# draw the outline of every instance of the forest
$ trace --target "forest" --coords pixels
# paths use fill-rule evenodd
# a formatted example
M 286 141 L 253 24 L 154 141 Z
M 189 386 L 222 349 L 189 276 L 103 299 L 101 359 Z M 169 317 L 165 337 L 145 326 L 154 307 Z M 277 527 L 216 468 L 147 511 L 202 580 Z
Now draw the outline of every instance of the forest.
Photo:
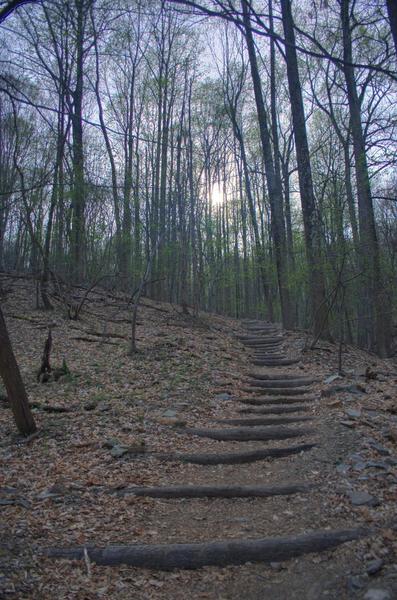
M 393 0 L 346 0 L 293 3 L 288 0 L 263 2 L 119 0 L 45 0 L 41 2 L 2 2 L 0 50 L 0 270 L 29 273 L 38 280 L 37 305 L 51 310 L 51 294 L 67 295 L 71 285 L 99 286 L 136 293 L 140 286 L 149 297 L 181 305 L 185 311 L 206 310 L 239 318 L 256 316 L 313 332 L 314 338 L 341 339 L 387 357 L 395 348 L 397 243 L 396 196 L 396 7 Z
M 177 600 L 196 599 L 253 600 L 391 600 L 397 597 L 397 87 L 397 0 L 0 0 L 0 597 L 10 600 Z

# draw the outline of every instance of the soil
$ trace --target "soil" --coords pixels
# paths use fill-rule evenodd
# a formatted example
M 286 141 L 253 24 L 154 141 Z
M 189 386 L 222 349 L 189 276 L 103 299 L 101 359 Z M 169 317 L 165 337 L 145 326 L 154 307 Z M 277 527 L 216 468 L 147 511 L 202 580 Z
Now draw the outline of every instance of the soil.
M 17 435 L 8 404 L 0 392 L 0 511 L 0 597 L 10 599 L 184 599 L 188 597 L 218 599 L 320 599 L 375 598 L 373 590 L 382 590 L 384 600 L 397 598 L 397 394 L 397 364 L 395 359 L 383 360 L 347 345 L 343 353 L 343 377 L 337 378 L 338 346 L 320 340 L 316 350 L 305 349 L 307 340 L 304 331 L 285 332 L 282 346 L 288 357 L 299 357 L 299 363 L 281 367 L 252 367 L 252 350 L 237 339 L 244 326 L 233 319 L 201 313 L 199 317 L 181 314 L 181 308 L 145 299 L 138 318 L 138 354 L 128 356 L 129 314 L 124 294 L 93 289 L 78 321 L 69 321 L 61 301 L 51 313 L 34 309 L 35 286 L 29 279 L 4 274 L 0 281 L 3 292 L 2 305 L 39 431 L 29 442 Z M 260 539 L 323 530 L 354 528 L 363 525 L 371 527 L 372 535 L 325 552 L 310 554 L 281 563 L 203 568 L 191 571 L 175 570 L 166 572 L 122 566 L 108 568 L 86 561 L 54 560 L 43 556 L 43 548 L 119 544 L 158 544 L 239 539 Z M 221 429 L 218 420 L 256 416 L 239 412 L 253 407 L 240 401 L 250 395 L 246 391 L 251 372 L 313 377 L 307 411 L 295 415 L 313 416 L 313 421 L 289 424 L 284 427 L 313 431 L 292 439 L 268 441 L 219 441 L 186 433 L 186 427 Z M 118 493 L 127 487 L 165 485 L 280 485 L 298 482 L 315 483 L 312 492 L 264 498 L 204 499 L 157 499 Z M 205 466 L 180 462 L 178 454 L 239 452 L 269 447 L 283 447 L 314 442 L 313 449 L 298 454 L 246 464 Z M 66 360 L 70 374 L 56 382 L 38 383 L 36 379 L 49 324 L 52 328 L 53 345 L 50 364 L 56 369 Z M 358 492 L 368 493 L 368 504 L 354 505 Z M 85 292 L 76 288 L 76 299 Z

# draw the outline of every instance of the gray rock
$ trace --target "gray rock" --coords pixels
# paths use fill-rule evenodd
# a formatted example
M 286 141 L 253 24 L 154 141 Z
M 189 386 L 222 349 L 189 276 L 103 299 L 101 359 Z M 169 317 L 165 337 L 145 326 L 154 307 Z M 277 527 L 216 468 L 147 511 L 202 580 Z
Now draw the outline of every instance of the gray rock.
M 162 416 L 168 418 L 172 418 L 176 417 L 177 413 L 177 411 L 173 409 L 166 409 L 162 414 Z
M 376 559 L 369 562 L 366 569 L 368 575 L 373 575 L 379 572 L 382 568 L 385 562 L 381 559 Z
M 118 440 L 114 438 L 110 438 L 103 443 L 103 447 L 106 448 L 110 449 L 117 445 L 118 445 Z
M 337 472 L 341 474 L 345 474 L 350 470 L 350 466 L 343 463 L 341 463 L 336 466 L 336 468 Z
M 347 408 L 345 412 L 351 418 L 358 418 L 360 417 L 362 413 L 361 409 Z
M 384 589 L 376 588 L 371 588 L 366 592 L 364 596 L 364 600 L 392 600 L 392 596 L 391 596 L 390 592 Z
M 215 396 L 215 400 L 220 401 L 226 401 L 231 399 L 231 395 L 228 393 L 220 393 L 222 394 L 218 394 Z
M 117 444 L 111 449 L 111 453 L 112 457 L 116 458 L 120 458 L 121 457 L 129 452 L 129 448 L 118 444 Z
M 352 421 L 341 420 L 340 423 L 341 424 L 346 427 L 350 428 L 354 428 L 355 427 L 355 423 Z
M 351 491 L 347 493 L 353 506 L 379 506 L 379 500 L 375 497 L 371 495 L 364 491 Z
M 341 379 L 341 376 L 337 374 L 335 374 L 326 378 L 324 381 L 325 384 L 329 384 L 333 382 L 338 379 Z
M 101 412 L 105 412 L 109 411 L 111 407 L 109 403 L 104 401 L 100 401 L 97 405 L 96 408 Z
M 354 592 L 358 590 L 363 588 L 365 584 L 364 583 L 359 576 L 349 576 L 347 580 L 347 584 L 348 590 Z

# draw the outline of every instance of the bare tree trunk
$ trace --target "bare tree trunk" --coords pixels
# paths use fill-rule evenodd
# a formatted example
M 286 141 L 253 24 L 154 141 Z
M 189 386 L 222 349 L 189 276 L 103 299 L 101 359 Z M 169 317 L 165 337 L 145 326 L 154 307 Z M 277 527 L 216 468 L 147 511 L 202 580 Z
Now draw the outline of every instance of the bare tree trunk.
M 30 409 L 26 392 L 18 366 L 13 352 L 11 343 L 2 311 L 0 306 L 0 374 L 4 383 L 17 427 L 22 435 L 27 436 L 36 431 L 36 425 Z
M 365 320 L 370 333 L 371 345 L 375 346 L 379 355 L 385 357 L 390 356 L 391 348 L 391 307 L 383 281 L 379 246 L 377 236 L 369 176 L 364 138 L 361 119 L 361 108 L 352 61 L 353 57 L 350 18 L 350 0 L 341 0 L 341 20 L 343 37 L 344 59 L 343 69 L 347 88 L 347 94 L 349 106 L 355 165 L 360 233 L 360 250 L 361 268 L 363 272 L 362 291 L 367 299 L 364 303 L 369 311 L 372 304 L 375 314 L 374 323 L 369 314 Z
M 320 252 L 321 248 L 319 241 L 319 226 L 316 213 L 310 157 L 307 135 L 304 108 L 298 67 L 293 18 L 291 10 L 291 0 L 281 0 L 282 17 L 284 33 L 286 43 L 285 47 L 288 83 L 297 159 L 300 192 L 304 226 L 306 249 L 310 281 L 311 301 L 311 307 L 313 318 L 313 334 L 315 338 L 320 335 L 324 338 L 330 338 L 328 318 L 328 308 L 326 304 L 325 284 Z

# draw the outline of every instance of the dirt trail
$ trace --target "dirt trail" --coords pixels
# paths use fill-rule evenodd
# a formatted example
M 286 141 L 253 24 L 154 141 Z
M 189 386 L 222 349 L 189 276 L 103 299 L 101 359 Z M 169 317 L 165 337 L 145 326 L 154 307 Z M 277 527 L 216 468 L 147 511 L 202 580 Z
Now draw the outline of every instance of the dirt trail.
M 42 525 L 24 528 L 23 516 L 27 508 L 4 505 L 16 523 L 7 534 L 15 568 L 26 569 L 25 584 L 4 591 L 4 598 L 52 598 L 55 590 L 58 598 L 172 598 L 277 599 L 358 598 L 377 600 L 375 588 L 383 592 L 382 600 L 397 598 L 396 535 L 393 506 L 397 484 L 393 454 L 388 450 L 375 467 L 361 465 L 356 455 L 369 445 L 353 421 L 348 427 L 335 411 L 339 396 L 323 396 L 323 369 L 300 353 L 300 335 L 284 334 L 278 326 L 257 322 L 244 322 L 240 330 L 219 336 L 238 351 L 239 372 L 232 372 L 239 380 L 234 389 L 218 393 L 204 409 L 181 402 L 181 410 L 165 411 L 145 453 L 126 453 L 105 463 L 102 449 L 92 452 L 87 439 L 87 460 L 90 464 L 91 484 L 53 490 L 43 496 L 35 515 L 39 524 L 45 516 L 49 535 L 47 539 Z M 73 413 L 73 430 L 86 427 L 87 414 Z M 387 476 L 380 478 L 365 475 L 370 468 Z M 123 415 L 113 412 L 113 419 L 123 422 Z M 64 462 L 72 461 L 66 445 Z M 362 486 L 372 485 L 367 498 Z M 72 417 L 60 414 L 53 417 L 66 420 Z M 78 532 L 73 533 L 78 510 Z M 227 465 L 229 457 L 241 457 Z M 386 474 L 386 457 L 391 467 Z M 241 343 L 248 349 L 246 359 Z M 24 546 L 24 533 L 30 549 Z

